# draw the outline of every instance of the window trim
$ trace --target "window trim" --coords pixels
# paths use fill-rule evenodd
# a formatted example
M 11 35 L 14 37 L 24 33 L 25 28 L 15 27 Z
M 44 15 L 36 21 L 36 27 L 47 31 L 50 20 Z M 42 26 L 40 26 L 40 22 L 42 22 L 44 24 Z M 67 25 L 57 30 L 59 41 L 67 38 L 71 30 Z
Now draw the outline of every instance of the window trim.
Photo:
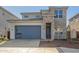
M 54 11 L 54 18 L 63 18 L 63 10 L 59 9 L 58 9 Z M 62 11 L 62 13 L 60 15 L 60 11 Z

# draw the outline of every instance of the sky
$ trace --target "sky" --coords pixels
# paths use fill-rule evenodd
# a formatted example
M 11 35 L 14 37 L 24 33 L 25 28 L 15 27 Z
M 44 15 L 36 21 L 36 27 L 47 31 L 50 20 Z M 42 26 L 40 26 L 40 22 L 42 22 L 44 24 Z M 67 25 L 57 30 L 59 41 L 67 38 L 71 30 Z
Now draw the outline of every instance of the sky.
M 2 7 L 6 9 L 18 17 L 21 18 L 21 17 L 20 13 L 25 12 L 37 12 L 41 10 L 44 10 L 48 9 L 48 6 L 4 6 Z M 69 19 L 78 13 L 79 13 L 79 6 L 68 6 L 67 17 L 67 19 Z

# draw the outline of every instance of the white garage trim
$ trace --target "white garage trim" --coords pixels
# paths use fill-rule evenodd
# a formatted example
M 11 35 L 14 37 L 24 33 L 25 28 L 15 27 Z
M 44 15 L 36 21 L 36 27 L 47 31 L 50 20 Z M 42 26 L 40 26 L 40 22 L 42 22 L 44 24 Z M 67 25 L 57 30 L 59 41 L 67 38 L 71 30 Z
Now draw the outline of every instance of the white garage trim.
M 42 23 L 29 23 L 25 22 L 27 23 L 11 23 L 10 28 L 10 39 L 15 39 L 15 26 L 20 25 L 40 25 L 41 27 L 41 39 L 43 37 L 42 30 L 43 30 L 42 27 Z
M 16 26 L 17 25 L 42 25 L 42 23 L 15 23 L 14 25 Z

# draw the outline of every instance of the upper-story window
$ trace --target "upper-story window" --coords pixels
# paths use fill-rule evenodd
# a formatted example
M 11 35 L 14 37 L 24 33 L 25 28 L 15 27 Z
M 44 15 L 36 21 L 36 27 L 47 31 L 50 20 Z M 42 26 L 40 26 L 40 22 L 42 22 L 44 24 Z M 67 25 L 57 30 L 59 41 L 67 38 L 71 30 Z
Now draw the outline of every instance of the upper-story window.
M 24 18 L 28 18 L 30 16 L 24 16 Z
M 62 18 L 63 16 L 63 10 L 55 10 L 54 15 L 55 15 L 54 18 Z
M 36 16 L 36 18 L 39 18 L 41 16 Z
M 37 15 L 25 15 L 22 17 L 28 19 L 35 18 L 41 18 L 41 16 Z
M 55 10 L 54 14 L 54 18 L 58 18 L 59 11 L 57 10 Z
M 59 10 L 59 18 L 62 18 L 63 16 L 63 11 L 61 10 Z

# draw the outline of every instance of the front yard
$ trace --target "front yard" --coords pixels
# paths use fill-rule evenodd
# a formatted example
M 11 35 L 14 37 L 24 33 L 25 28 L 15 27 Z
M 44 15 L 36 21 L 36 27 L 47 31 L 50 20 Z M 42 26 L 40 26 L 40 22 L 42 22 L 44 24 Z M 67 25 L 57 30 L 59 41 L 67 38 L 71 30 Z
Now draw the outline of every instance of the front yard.
M 4 41 L 5 39 L 4 38 L 0 38 L 0 43 Z
M 0 45 L 4 44 L 8 39 L 6 38 L 8 37 L 0 37 Z
M 4 41 L 2 40 L 0 40 L 0 43 Z

